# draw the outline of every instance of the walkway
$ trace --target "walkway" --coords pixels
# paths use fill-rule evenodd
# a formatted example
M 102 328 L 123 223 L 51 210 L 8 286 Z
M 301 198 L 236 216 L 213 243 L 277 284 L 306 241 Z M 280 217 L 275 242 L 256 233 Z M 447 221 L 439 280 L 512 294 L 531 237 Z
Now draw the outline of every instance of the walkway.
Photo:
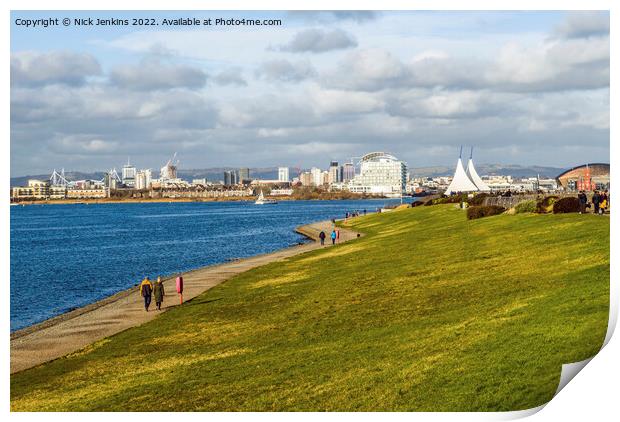
M 160 315 L 152 302 L 150 313 L 144 311 L 143 302 L 137 286 L 91 305 L 75 310 L 34 326 L 12 333 L 10 349 L 10 372 L 12 373 L 33 367 L 76 351 L 96 341 L 149 321 Z M 189 300 L 242 272 L 273 262 L 282 260 L 309 251 L 321 248 L 319 241 L 279 250 L 275 252 L 199 269 L 183 274 L 184 282 L 183 296 L 185 301 Z M 322 229 L 328 236 L 325 247 L 332 246 L 329 237 L 333 226 L 329 220 L 300 227 L 296 231 L 315 240 Z M 179 305 L 174 278 L 164 279 L 165 290 L 168 294 L 161 310 Z M 357 237 L 357 233 L 344 229 L 340 229 L 340 243 Z

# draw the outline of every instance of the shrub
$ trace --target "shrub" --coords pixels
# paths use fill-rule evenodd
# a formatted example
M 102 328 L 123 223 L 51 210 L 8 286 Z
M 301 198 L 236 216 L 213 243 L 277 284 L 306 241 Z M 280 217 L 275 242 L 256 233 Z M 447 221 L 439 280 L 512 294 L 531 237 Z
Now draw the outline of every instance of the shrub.
M 492 195 L 488 193 L 479 193 L 469 200 L 469 204 L 473 206 L 475 206 L 482 205 L 486 197 L 491 197 Z
M 537 208 L 537 202 L 534 200 L 529 200 L 518 203 L 515 207 L 515 213 L 532 213 L 536 212 Z
M 503 213 L 507 209 L 500 206 L 492 205 L 490 206 L 472 206 L 467 209 L 467 218 L 471 220 L 472 219 L 476 219 L 495 215 Z
M 412 203 L 411 202 L 411 207 L 415 207 L 419 206 L 426 205 L 426 202 L 417 200 Z
M 579 212 L 580 207 L 580 203 L 578 198 L 574 197 L 568 197 L 557 200 L 553 205 L 553 214 L 564 213 L 570 213 Z
M 536 209 L 537 214 L 538 213 L 548 213 L 552 212 L 553 208 L 553 204 L 558 200 L 558 196 L 549 196 L 547 197 L 542 198 L 544 199 L 538 201 Z
M 457 195 L 445 196 L 427 201 L 424 205 L 428 206 L 431 205 L 448 204 L 455 203 L 468 202 L 467 194 L 455 194 Z

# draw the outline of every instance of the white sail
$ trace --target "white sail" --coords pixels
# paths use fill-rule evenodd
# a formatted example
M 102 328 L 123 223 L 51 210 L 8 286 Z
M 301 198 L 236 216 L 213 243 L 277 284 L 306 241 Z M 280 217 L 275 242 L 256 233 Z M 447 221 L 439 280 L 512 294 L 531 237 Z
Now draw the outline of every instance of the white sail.
M 473 183 L 477 186 L 479 190 L 485 192 L 489 192 L 490 190 L 489 186 L 480 178 L 474 166 L 472 158 L 470 157 L 467 168 L 466 172 L 469 177 Z
M 460 192 L 475 192 L 479 190 L 477 186 L 470 179 L 465 170 L 462 164 L 461 158 L 459 157 L 456 168 L 454 176 L 451 183 L 445 192 L 445 195 L 449 195 L 453 193 Z

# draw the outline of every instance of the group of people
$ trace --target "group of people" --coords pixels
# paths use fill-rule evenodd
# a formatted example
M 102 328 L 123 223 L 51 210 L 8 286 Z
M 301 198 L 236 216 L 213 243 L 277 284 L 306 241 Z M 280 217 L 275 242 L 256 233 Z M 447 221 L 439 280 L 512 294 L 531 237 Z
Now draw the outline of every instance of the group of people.
M 594 213 L 600 215 L 605 214 L 609 206 L 609 196 L 608 189 L 602 192 L 595 190 L 593 194 L 591 199 L 594 209 Z M 585 213 L 587 208 L 589 208 L 588 199 L 586 193 L 582 189 L 578 195 L 580 209 L 579 212 L 581 214 Z
M 332 243 L 334 246 L 336 242 L 339 238 L 339 230 L 338 230 L 334 228 L 331 233 L 330 236 Z M 325 232 L 321 231 L 319 234 L 320 244 L 323 245 L 327 236 Z
M 148 312 L 152 300 L 152 296 L 155 296 L 156 310 L 161 310 L 161 305 L 163 301 L 165 295 L 164 286 L 160 276 L 154 284 L 146 276 L 145 279 L 141 282 L 140 287 L 140 293 L 144 300 L 144 306 L 146 311 Z
M 365 208 L 364 210 L 361 211 L 361 212 L 357 210 L 352 212 L 346 212 L 345 215 L 345 219 L 346 219 L 363 215 L 365 216 L 367 212 Z

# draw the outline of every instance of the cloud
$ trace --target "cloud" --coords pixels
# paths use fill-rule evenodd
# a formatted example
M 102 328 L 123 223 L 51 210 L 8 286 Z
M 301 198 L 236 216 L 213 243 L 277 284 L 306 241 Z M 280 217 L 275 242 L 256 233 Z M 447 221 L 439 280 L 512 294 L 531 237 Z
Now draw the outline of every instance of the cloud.
M 285 59 L 275 59 L 262 63 L 256 72 L 256 76 L 270 81 L 289 82 L 298 82 L 316 76 L 317 72 L 310 62 L 306 60 L 294 62 L 291 62 Z
M 25 51 L 11 54 L 11 85 L 40 86 L 51 84 L 60 84 L 76 86 L 84 84 L 88 76 L 96 76 L 101 74 L 101 68 L 97 60 L 89 54 L 64 51 L 53 51 L 46 53 L 42 53 Z
M 233 68 L 229 68 L 222 71 L 213 77 L 213 81 L 217 84 L 223 86 L 229 85 L 246 86 L 248 85 L 246 80 L 243 77 L 241 68 L 235 67 Z
M 331 31 L 327 31 L 320 29 L 315 29 L 311 28 L 298 32 L 290 42 L 279 49 L 286 51 L 297 53 L 305 52 L 320 53 L 329 51 L 349 48 L 357 46 L 357 42 L 353 36 L 340 29 L 336 29 Z
M 109 77 L 112 84 L 125 89 L 140 91 L 163 90 L 178 88 L 199 89 L 205 85 L 207 78 L 207 74 L 199 69 L 185 65 L 177 65 L 165 63 L 158 59 L 145 59 L 134 65 L 126 65 L 118 66 L 111 70 Z
M 610 26 L 610 18 L 608 12 L 588 11 L 580 11 L 578 12 L 570 12 L 565 20 L 561 24 L 556 27 L 554 32 L 556 36 L 563 38 L 584 38 L 600 36 L 609 36 Z
M 323 23 L 338 21 L 352 21 L 358 23 L 363 23 L 375 20 L 380 16 L 380 13 L 375 11 L 359 11 L 350 10 L 346 11 L 289 11 L 288 13 L 291 17 L 311 22 L 325 22 Z

